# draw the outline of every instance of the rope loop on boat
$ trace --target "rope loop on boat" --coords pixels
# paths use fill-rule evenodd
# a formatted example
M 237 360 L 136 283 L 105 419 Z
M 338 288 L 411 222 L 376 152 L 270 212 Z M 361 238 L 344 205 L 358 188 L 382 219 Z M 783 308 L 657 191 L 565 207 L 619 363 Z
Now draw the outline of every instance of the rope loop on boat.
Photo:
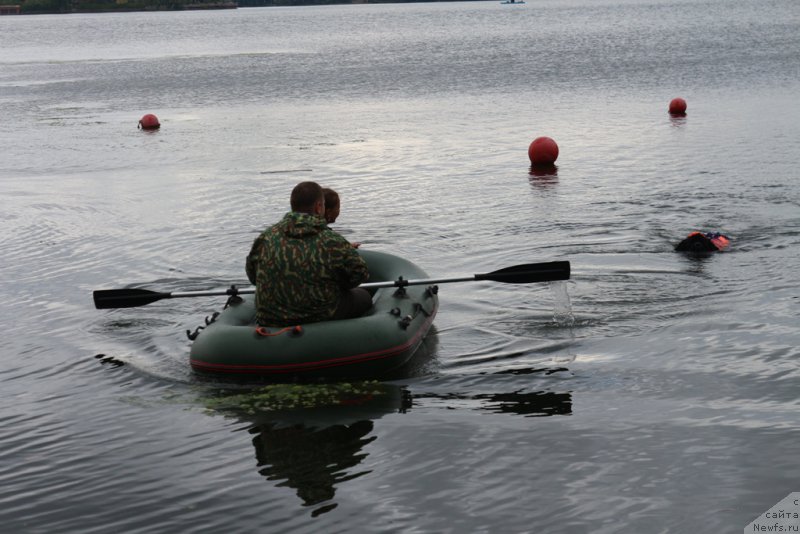
M 262 326 L 256 327 L 255 331 L 259 336 L 264 337 L 272 337 L 280 335 L 287 332 L 294 336 L 298 336 L 303 334 L 303 328 L 299 325 L 294 326 L 286 327 L 274 332 L 270 332 L 267 328 Z
M 204 329 L 206 327 L 200 326 L 199 326 L 195 329 L 194 333 L 187 329 L 186 334 L 189 339 L 190 340 L 194 341 L 197 337 L 199 335 L 200 331 Z

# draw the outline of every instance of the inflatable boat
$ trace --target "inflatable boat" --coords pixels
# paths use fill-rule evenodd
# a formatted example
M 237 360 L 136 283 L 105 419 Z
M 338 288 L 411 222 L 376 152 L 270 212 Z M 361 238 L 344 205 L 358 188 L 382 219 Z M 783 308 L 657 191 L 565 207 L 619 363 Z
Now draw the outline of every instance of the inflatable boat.
M 275 328 L 255 324 L 254 288 L 239 289 L 235 285 L 225 290 L 162 292 L 133 287 L 95 290 L 93 296 L 96 309 L 128 308 L 142 306 L 165 299 L 228 295 L 224 310 L 206 318 L 205 325 L 186 333 L 193 342 L 190 351 L 190 365 L 199 373 L 244 377 L 261 377 L 275 381 L 379 379 L 407 363 L 420 346 L 431 327 L 438 308 L 438 284 L 471 281 L 491 281 L 515 284 L 569 280 L 571 269 L 569 261 L 556 261 L 515 265 L 491 272 L 459 277 L 429 279 L 423 270 L 409 261 L 390 254 L 372 251 L 359 251 L 370 271 L 370 282 L 359 286 L 371 292 L 373 306 L 364 316 L 352 319 L 302 324 L 290 324 Z
M 372 308 L 363 316 L 352 319 L 302 324 L 284 325 L 278 328 L 258 326 L 255 322 L 254 295 L 230 297 L 224 310 L 195 332 L 190 352 L 190 364 L 194 371 L 205 374 L 275 378 L 280 380 L 325 379 L 377 379 L 405 364 L 419 347 L 431 327 L 438 308 L 437 285 L 406 285 L 374 288 Z M 368 264 L 371 283 L 428 277 L 423 270 L 405 259 L 386 253 L 364 250 L 359 252 Z

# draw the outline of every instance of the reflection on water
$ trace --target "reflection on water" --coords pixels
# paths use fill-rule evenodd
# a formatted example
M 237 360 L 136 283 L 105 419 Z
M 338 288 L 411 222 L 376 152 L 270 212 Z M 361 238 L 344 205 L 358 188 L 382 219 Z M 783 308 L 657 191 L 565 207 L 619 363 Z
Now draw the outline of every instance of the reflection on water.
M 374 382 L 306 385 L 275 385 L 243 391 L 217 391 L 204 402 L 212 411 L 248 423 L 255 455 L 258 473 L 279 488 L 288 487 L 295 491 L 303 507 L 311 507 L 311 516 L 319 516 L 337 508 L 336 491 L 344 485 L 374 471 L 365 462 L 369 454 L 365 448 L 379 437 L 375 430 L 375 421 L 388 414 L 408 412 L 414 403 L 431 404 L 444 403 L 449 409 L 464 409 L 527 417 L 545 417 L 572 414 L 572 392 L 537 391 L 485 392 L 466 394 L 447 392 L 412 394 L 404 386 Z M 565 368 L 544 370 L 544 374 L 552 374 Z M 542 369 L 529 371 L 542 373 Z
M 672 127 L 680 128 L 684 126 L 686 122 L 686 115 L 672 115 L 672 113 L 669 117 L 670 122 Z
M 527 416 L 541 416 L 568 415 L 572 414 L 572 398 L 570 393 L 538 392 L 530 393 L 508 393 L 477 395 L 472 398 L 481 401 L 483 410 L 491 412 L 522 415 Z
M 322 428 L 309 427 L 299 423 L 283 427 L 280 421 L 254 425 L 248 431 L 254 435 L 252 442 L 254 447 L 260 474 L 270 481 L 280 481 L 276 486 L 293 488 L 306 507 L 325 504 L 313 510 L 312 516 L 317 516 L 335 509 L 338 504 L 334 502 L 337 486 L 371 473 L 371 469 L 357 467 L 369 456 L 363 448 L 378 438 L 373 433 L 375 423 L 371 420 L 362 420 L 347 424 L 338 424 Z M 490 412 L 533 417 L 543 417 L 572 414 L 572 397 L 570 393 L 540 392 L 481 394 L 470 396 L 449 395 L 441 396 L 444 401 L 477 401 L 480 409 Z M 425 395 L 429 399 L 437 399 L 438 395 Z
M 554 164 L 539 164 L 535 165 L 531 165 L 529 172 L 529 181 L 532 186 L 536 188 L 551 188 L 558 184 L 558 167 Z
M 206 404 L 211 409 L 252 424 L 248 430 L 253 437 L 258 472 L 270 481 L 278 481 L 277 487 L 289 487 L 295 489 L 304 506 L 324 505 L 313 510 L 312 515 L 316 516 L 334 509 L 338 505 L 333 501 L 338 485 L 368 474 L 370 470 L 356 470 L 357 466 L 368 456 L 362 448 L 378 438 L 370 435 L 376 420 L 390 413 L 405 413 L 412 405 L 411 397 L 404 387 L 370 381 L 359 383 L 307 384 L 278 384 L 243 392 L 218 392 L 214 398 L 207 399 Z
M 460 393 L 425 393 L 412 396 L 419 403 L 432 403 L 450 409 L 468 409 L 528 417 L 542 417 L 572 414 L 572 394 L 568 392 L 538 391 L 532 392 L 516 391 L 518 392 L 464 394 Z
M 540 374 L 545 376 L 563 372 L 570 373 L 569 369 L 565 367 L 558 367 L 556 368 L 531 368 L 509 369 L 496 372 L 495 374 L 508 374 L 517 375 Z
M 532 164 L 529 173 L 531 177 L 544 178 L 553 178 L 553 182 L 558 181 L 554 179 L 556 179 L 558 174 L 558 167 L 554 164 Z
M 705 271 L 708 263 L 714 258 L 715 254 L 702 254 L 682 252 L 676 252 L 681 258 L 681 262 L 684 267 L 684 272 L 695 274 L 703 274 Z
M 281 481 L 277 486 L 294 488 L 305 506 L 315 506 L 335 498 L 336 486 L 367 474 L 372 471 L 355 469 L 367 455 L 362 449 L 366 445 L 375 440 L 376 436 L 369 436 L 375 426 L 372 420 L 363 420 L 347 425 L 336 425 L 321 429 L 308 428 L 300 424 L 282 428 L 277 422 L 253 426 L 248 432 L 254 434 L 253 441 L 260 474 L 272 481 Z M 313 510 L 312 515 L 316 516 L 336 508 L 336 502 Z
M 95 355 L 95 358 L 99 360 L 101 364 L 106 365 L 110 365 L 113 367 L 119 367 L 124 365 L 124 362 L 117 359 L 113 356 L 108 356 L 103 353 Z
M 400 386 L 372 381 L 308 384 L 275 384 L 251 389 L 218 391 L 203 401 L 209 410 L 255 424 L 278 424 L 286 426 L 299 425 L 318 429 L 340 424 L 347 424 L 366 419 L 377 419 L 388 413 L 405 412 L 410 406 L 410 398 L 406 389 Z

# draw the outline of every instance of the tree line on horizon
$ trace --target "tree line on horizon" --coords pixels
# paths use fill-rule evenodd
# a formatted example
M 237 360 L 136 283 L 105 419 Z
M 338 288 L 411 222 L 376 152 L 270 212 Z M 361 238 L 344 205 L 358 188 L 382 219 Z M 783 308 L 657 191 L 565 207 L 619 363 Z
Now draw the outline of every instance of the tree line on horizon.
M 407 3 L 431 0 L 21 0 L 17 2 L 0 0 L 0 5 L 13 3 L 20 6 L 20 14 L 55 14 L 105 12 L 150 11 L 166 11 L 204 9 L 225 9 L 241 7 L 291 6 L 344 4 L 359 3 Z M 436 0 L 440 1 L 452 1 L 450 0 Z

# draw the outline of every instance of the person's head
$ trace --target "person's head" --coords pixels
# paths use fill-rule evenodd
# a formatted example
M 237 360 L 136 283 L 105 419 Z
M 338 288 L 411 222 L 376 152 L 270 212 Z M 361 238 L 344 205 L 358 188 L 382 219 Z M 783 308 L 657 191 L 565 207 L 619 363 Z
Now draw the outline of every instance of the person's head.
M 325 204 L 325 210 L 324 217 L 327 223 L 334 223 L 340 214 L 340 202 L 339 195 L 333 190 L 329 188 L 323 188 Z
M 321 186 L 315 182 L 302 182 L 296 185 L 292 191 L 290 201 L 292 211 L 310 214 L 320 215 L 324 215 L 325 211 L 325 201 L 323 191 Z

